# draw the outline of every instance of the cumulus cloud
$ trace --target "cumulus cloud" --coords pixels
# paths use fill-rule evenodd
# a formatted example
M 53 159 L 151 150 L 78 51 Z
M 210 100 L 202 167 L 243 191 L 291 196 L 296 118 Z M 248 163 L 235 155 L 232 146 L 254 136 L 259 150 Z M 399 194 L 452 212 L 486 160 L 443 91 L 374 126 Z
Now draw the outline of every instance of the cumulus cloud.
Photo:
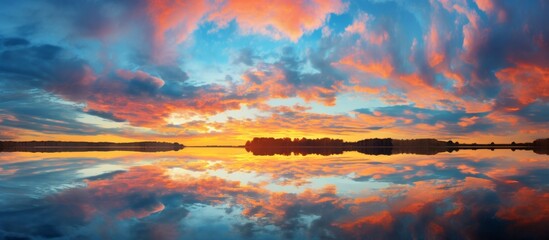
M 52 45 L 30 45 L 22 47 L 7 47 L 2 49 L 0 56 L 4 61 L 0 64 L 1 83 L 7 85 L 12 81 L 21 91 L 30 90 L 43 90 L 57 95 L 67 100 L 84 104 L 87 112 L 119 121 L 125 120 L 135 125 L 152 125 L 165 122 L 165 120 L 172 112 L 188 110 L 213 113 L 239 107 L 238 102 L 229 99 L 224 104 L 223 99 L 226 90 L 215 85 L 197 87 L 187 82 L 188 77 L 182 70 L 175 66 L 160 66 L 153 68 L 159 76 L 155 76 L 143 71 L 118 70 L 105 73 L 96 73 L 86 61 L 72 55 L 64 48 Z
M 119 122 L 126 121 L 135 126 L 164 126 L 163 135 L 176 128 L 165 125 L 173 123 L 173 116 L 200 116 L 191 128 L 211 129 L 214 124 L 204 120 L 212 115 L 246 106 L 250 109 L 259 110 L 273 99 L 301 99 L 309 106 L 317 103 L 338 108 L 349 101 L 341 96 L 352 94 L 363 100 L 376 101 L 377 107 L 405 104 L 432 111 L 446 111 L 463 114 L 450 121 L 427 122 L 407 119 L 417 126 L 432 130 L 443 129 L 449 133 L 495 132 L 494 124 L 505 126 L 509 133 L 521 134 L 546 125 L 544 109 L 547 102 L 548 33 L 543 24 L 547 5 L 538 0 L 518 5 L 505 1 L 372 1 L 354 2 L 305 0 L 280 2 L 231 0 L 221 1 L 154 1 L 141 0 L 137 1 L 85 1 L 81 3 L 52 1 L 31 4 L 20 2 L 0 11 L 5 19 L 0 26 L 3 31 L 0 42 L 0 72 L 3 82 L 19 89 L 41 89 L 64 100 L 83 105 L 82 112 Z M 380 122 L 370 115 L 361 114 L 374 124 L 363 124 L 362 129 L 376 130 Z M 386 116 L 390 123 L 402 121 L 406 117 Z M 518 121 L 526 121 L 530 127 L 520 126 Z M 344 118 L 355 113 L 349 112 L 337 116 Z M 482 116 L 469 116 L 477 113 L 487 113 Z
M 306 59 L 299 58 L 292 48 L 284 48 L 279 59 L 273 63 L 259 63 L 257 68 L 253 68 L 248 71 L 242 76 L 243 84 L 237 86 L 237 92 L 242 95 L 253 95 L 260 99 L 279 98 L 288 98 L 298 96 L 308 101 L 312 100 L 321 102 L 327 105 L 334 105 L 336 97 L 347 78 L 345 74 L 332 66 L 331 56 L 325 54 L 329 49 L 318 49 L 318 51 L 310 51 Z M 303 72 L 306 63 L 311 65 L 317 72 L 313 73 Z
M 274 3 L 267 0 L 252 1 L 246 0 L 229 0 L 222 1 L 219 10 L 215 11 L 208 16 L 208 19 L 217 23 L 219 27 L 225 27 L 233 20 L 237 23 L 240 29 L 245 33 L 256 33 L 268 35 L 274 37 L 275 39 L 288 38 L 293 41 L 297 41 L 302 35 L 322 27 L 331 14 L 341 14 L 346 8 L 346 4 L 339 0 L 328 0 L 324 1 L 314 0 L 282 1 Z
M 397 122 L 397 126 L 414 125 L 418 125 L 425 124 L 433 126 L 441 126 L 441 129 L 437 129 L 437 130 L 449 133 L 462 134 L 472 132 L 485 132 L 497 126 L 487 118 L 488 112 L 468 113 L 462 110 L 451 111 L 447 110 L 439 110 L 423 108 L 407 105 L 395 105 L 395 106 L 375 108 L 373 112 L 369 109 L 358 109 L 354 111 L 364 114 L 367 114 L 377 116 L 385 116 L 398 119 Z

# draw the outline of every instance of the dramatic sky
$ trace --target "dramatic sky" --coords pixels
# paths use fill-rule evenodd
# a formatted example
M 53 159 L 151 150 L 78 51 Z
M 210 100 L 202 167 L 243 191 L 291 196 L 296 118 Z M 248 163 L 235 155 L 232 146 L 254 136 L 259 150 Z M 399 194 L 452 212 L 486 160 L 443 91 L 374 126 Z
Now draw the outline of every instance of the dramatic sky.
M 98 140 L 121 141 L 146 140 L 177 141 L 187 144 L 240 144 L 253 136 L 332 137 L 353 140 L 372 137 L 412 138 L 427 137 L 465 141 L 525 141 L 549 136 L 549 2 L 542 0 L 517 1 L 509 0 L 368 0 L 359 1 L 337 0 L 82 0 L 24 0 L 18 1 L 0 0 L 0 140 Z

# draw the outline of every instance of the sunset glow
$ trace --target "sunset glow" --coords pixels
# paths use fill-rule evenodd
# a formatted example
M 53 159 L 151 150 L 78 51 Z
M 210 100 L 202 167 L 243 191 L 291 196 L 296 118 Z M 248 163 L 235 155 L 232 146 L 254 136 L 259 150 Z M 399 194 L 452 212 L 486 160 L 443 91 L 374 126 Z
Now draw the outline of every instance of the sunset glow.
M 545 227 L 549 219 L 548 194 L 542 183 L 546 166 L 546 156 L 524 151 L 505 150 L 493 152 L 489 150 L 439 154 L 435 156 L 413 155 L 369 156 L 353 152 L 331 156 L 253 156 L 238 148 L 212 149 L 190 148 L 179 152 L 133 153 L 73 153 L 69 155 L 54 153 L 5 153 L 0 156 L 0 181 L 22 187 L 17 193 L 9 191 L 2 195 L 8 210 L 18 209 L 17 203 L 27 201 L 26 196 L 40 197 L 39 211 L 17 211 L 18 215 L 10 214 L 0 215 L 0 226 L 13 231 L 14 224 L 34 231 L 20 231 L 19 236 L 45 236 L 57 232 L 61 236 L 70 237 L 83 232 L 91 238 L 106 238 L 117 236 L 128 239 L 213 239 L 212 235 L 232 239 L 323 239 L 361 239 L 365 238 L 388 239 L 400 234 L 396 239 L 425 238 L 464 238 L 477 239 L 483 236 L 507 239 L 523 237 L 537 239 L 546 232 Z M 51 190 L 32 187 L 23 184 L 30 180 L 39 185 L 51 186 Z M 55 225 L 47 225 L 50 218 L 57 221 Z
M 329 137 L 353 141 L 372 137 L 450 139 L 468 142 L 523 142 L 549 136 L 549 32 L 547 15 L 549 5 L 543 0 L 524 1 L 466 0 L 399 1 L 297 0 L 272 1 L 262 0 L 226 0 L 48 1 L 0 1 L 4 7 L 0 8 L 0 140 L 18 140 L 104 141 L 123 142 L 148 140 L 178 142 L 188 145 L 241 145 L 253 137 Z M 367 217 L 359 221 L 382 221 Z M 381 213 L 380 220 L 389 218 Z

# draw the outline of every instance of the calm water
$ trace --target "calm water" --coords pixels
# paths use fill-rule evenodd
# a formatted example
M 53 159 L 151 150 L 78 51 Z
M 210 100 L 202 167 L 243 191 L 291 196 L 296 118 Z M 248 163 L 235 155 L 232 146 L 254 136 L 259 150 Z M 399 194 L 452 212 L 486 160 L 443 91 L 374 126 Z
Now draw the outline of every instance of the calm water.
M 123 152 L 45 153 L 0 153 L 0 238 L 24 239 L 28 238 L 97 239 L 467 239 L 549 239 L 549 156 L 524 151 L 496 150 L 464 151 L 431 155 L 409 155 L 373 156 L 352 152 L 329 156 L 254 156 L 242 149 L 218 149 L 188 148 L 177 152 L 145 153 Z

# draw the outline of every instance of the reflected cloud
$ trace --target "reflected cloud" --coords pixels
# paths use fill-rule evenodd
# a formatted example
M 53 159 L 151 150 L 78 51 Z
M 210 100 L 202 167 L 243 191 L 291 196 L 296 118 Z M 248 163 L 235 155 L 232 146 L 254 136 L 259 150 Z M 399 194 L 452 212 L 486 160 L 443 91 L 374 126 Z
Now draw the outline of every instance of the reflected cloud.
M 73 181 L 81 183 L 34 198 L 22 198 L 17 201 L 6 201 L 8 195 L 1 195 L 0 228 L 2 237 L 46 237 L 149 238 L 176 239 L 184 238 L 205 239 L 212 234 L 234 239 L 247 238 L 311 238 L 315 239 L 382 238 L 401 239 L 409 238 L 449 238 L 454 237 L 475 239 L 489 237 L 511 238 L 520 237 L 541 238 L 548 235 L 544 225 L 549 219 L 547 180 L 542 156 L 524 152 L 483 155 L 478 152 L 473 154 L 425 156 L 409 155 L 375 156 L 375 160 L 347 153 L 339 156 L 255 156 L 238 149 L 216 155 L 211 151 L 191 150 L 168 153 L 132 154 L 118 158 L 62 159 L 12 162 L 0 165 L 4 171 L 14 170 L 22 175 L 2 176 L 4 182 L 12 186 L 25 175 L 29 179 L 44 179 L 44 186 L 60 180 L 42 178 L 43 174 L 54 169 L 65 169 L 53 172 L 68 182 Z M 79 179 L 68 173 L 90 169 L 102 169 L 106 171 Z M 344 188 L 357 181 L 384 183 L 360 189 L 353 185 L 354 192 Z M 231 180 L 232 174 L 248 173 L 246 182 Z M 322 176 L 338 179 L 337 184 L 322 181 Z M 295 191 L 286 191 L 276 186 L 296 186 Z M 113 162 L 128 166 L 123 170 L 115 170 Z M 134 166 L 126 165 L 126 161 L 139 160 Z

